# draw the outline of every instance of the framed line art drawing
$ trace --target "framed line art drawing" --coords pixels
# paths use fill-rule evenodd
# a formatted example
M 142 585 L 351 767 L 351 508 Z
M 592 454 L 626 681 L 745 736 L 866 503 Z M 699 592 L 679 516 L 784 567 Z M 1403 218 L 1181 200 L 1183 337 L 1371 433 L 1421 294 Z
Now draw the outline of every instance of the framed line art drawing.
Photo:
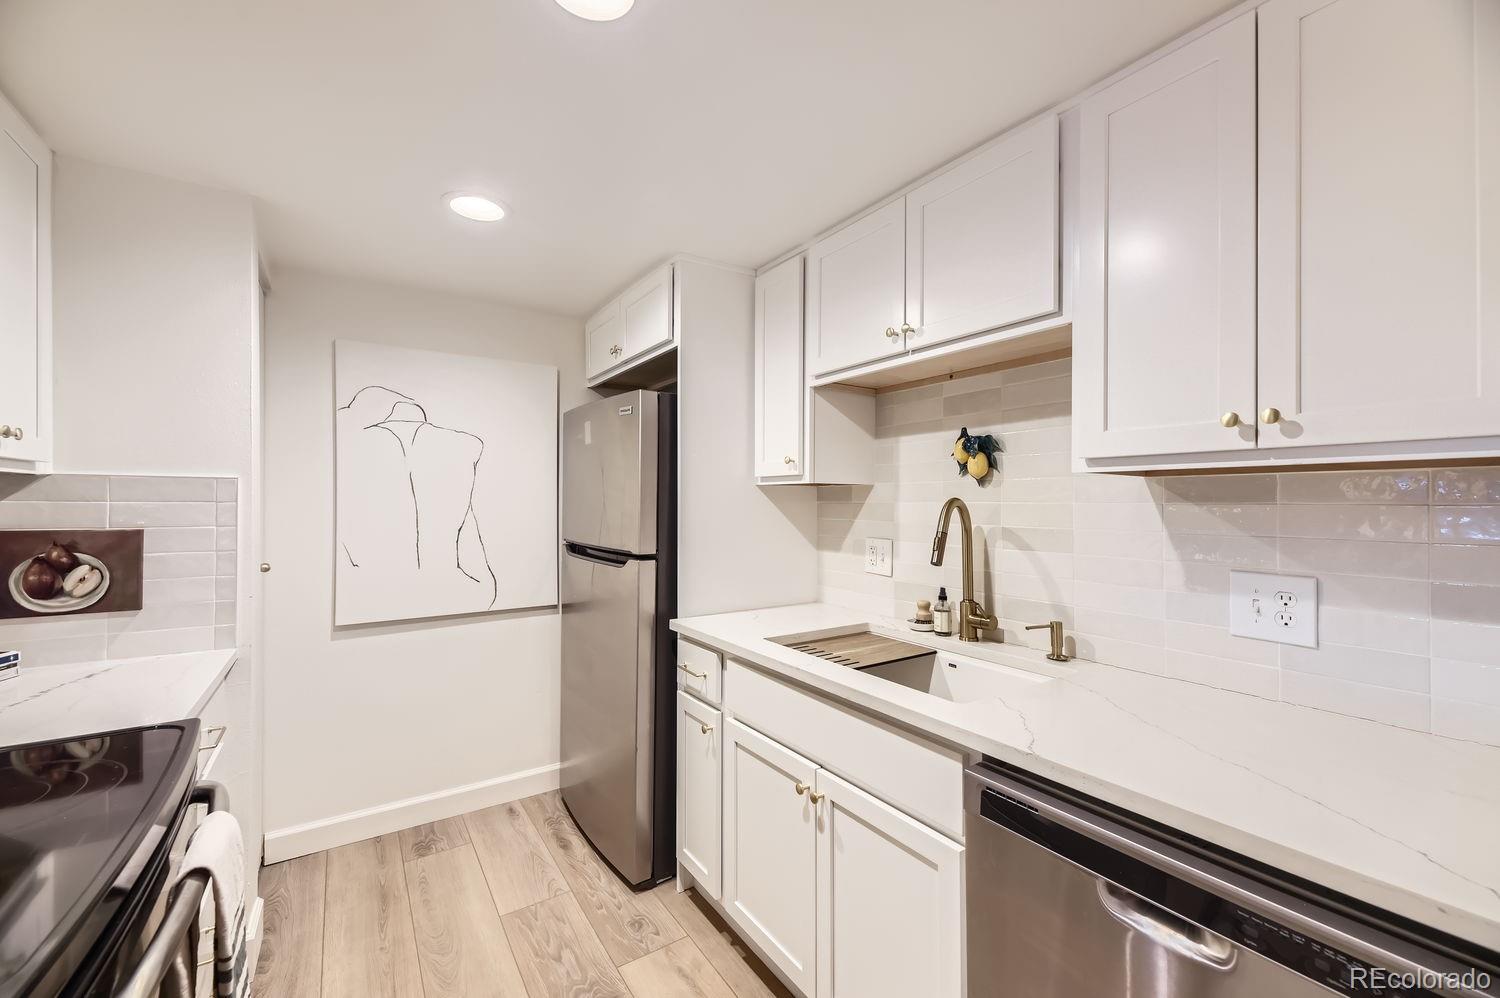
M 342 340 L 335 343 L 335 625 L 436 617 L 550 605 L 557 602 L 556 535 L 557 499 L 557 368 L 548 366 Z

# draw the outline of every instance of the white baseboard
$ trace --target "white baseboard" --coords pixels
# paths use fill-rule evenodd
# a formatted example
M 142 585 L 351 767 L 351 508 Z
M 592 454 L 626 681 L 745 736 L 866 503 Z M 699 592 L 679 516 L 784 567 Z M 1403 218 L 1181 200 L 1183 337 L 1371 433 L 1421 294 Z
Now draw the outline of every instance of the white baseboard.
M 248 985 L 252 985 L 262 944 L 263 914 L 263 898 L 255 897 L 246 933 L 246 956 L 245 975 L 247 984 L 246 995 L 253 992 Z
M 559 785 L 559 764 L 552 764 L 490 780 L 457 787 L 268 832 L 265 836 L 263 862 L 271 864 L 407 828 L 557 789 Z

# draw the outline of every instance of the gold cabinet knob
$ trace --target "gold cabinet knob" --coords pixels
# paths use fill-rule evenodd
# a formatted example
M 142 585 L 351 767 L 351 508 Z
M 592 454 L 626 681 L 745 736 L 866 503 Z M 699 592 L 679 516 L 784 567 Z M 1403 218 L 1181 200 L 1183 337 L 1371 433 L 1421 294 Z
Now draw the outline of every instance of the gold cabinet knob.
M 1221 417 L 1221 424 L 1227 428 L 1232 428 L 1238 426 L 1241 421 L 1240 416 L 1235 411 L 1227 411 Z
M 887 327 L 885 331 L 885 336 L 888 338 L 893 340 L 897 338 L 901 335 L 894 327 Z
M 1266 424 L 1274 424 L 1278 422 L 1282 419 L 1282 415 L 1278 409 L 1273 407 L 1269 407 L 1262 410 L 1260 414 L 1261 421 Z
M 12 437 L 13 433 L 12 428 L 8 425 L 0 425 L 0 438 L 8 439 Z
M 815 805 L 821 802 L 827 795 L 823 793 L 812 792 L 810 796 L 810 801 Z
M 700 729 L 703 734 L 708 734 L 713 731 L 713 725 L 704 724 L 700 723 Z
M 784 464 L 789 465 L 795 464 L 795 459 L 789 455 L 784 458 Z
M 19 440 L 23 439 L 23 430 L 20 426 L 16 426 L 13 431 L 14 439 Z
M 795 785 L 795 790 L 798 796 L 805 795 L 810 788 L 809 784 L 798 781 Z
M 264 573 L 268 573 L 271 571 L 271 567 L 270 563 L 266 562 L 262 562 L 259 567 L 259 571 L 264 574 Z
M 906 335 L 909 336 L 916 334 L 917 330 L 909 324 L 903 324 L 901 328 L 901 332 Z

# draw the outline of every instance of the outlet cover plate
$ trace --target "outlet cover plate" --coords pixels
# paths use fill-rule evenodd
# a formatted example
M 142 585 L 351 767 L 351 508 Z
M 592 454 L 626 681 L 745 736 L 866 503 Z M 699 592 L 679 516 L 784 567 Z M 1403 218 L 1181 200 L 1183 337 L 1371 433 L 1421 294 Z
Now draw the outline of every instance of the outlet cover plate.
M 1312 648 L 1318 645 L 1318 580 L 1314 577 L 1291 576 L 1239 571 L 1230 571 L 1230 633 L 1234 635 Z
M 891 577 L 893 568 L 892 563 L 892 541 L 888 538 L 867 538 L 865 544 L 865 573 L 870 574 Z

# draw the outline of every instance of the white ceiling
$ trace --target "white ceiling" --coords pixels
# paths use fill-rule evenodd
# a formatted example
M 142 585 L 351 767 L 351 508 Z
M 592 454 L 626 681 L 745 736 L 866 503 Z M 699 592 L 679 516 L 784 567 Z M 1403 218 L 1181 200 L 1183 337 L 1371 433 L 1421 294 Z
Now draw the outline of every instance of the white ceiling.
M 1025 117 L 1069 95 L 1231 5 L 1222 0 L 640 0 L 622 21 L 583 22 L 544 0 L 0 0 L 0 87 L 58 151 L 254 195 L 270 262 L 439 288 L 572 314 L 586 313 L 657 260 L 679 250 L 753 267 Z M 460 221 L 439 200 L 447 190 L 488 189 L 511 206 L 512 217 L 493 226 Z

